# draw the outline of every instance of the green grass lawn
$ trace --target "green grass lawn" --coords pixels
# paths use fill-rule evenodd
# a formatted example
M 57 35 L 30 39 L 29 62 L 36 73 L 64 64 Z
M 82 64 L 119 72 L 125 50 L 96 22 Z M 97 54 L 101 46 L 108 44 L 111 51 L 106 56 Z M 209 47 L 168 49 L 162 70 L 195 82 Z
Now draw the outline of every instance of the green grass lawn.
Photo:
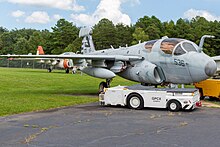
M 43 110 L 60 107 L 80 104 L 93 102 L 98 101 L 98 94 L 97 97 L 81 96 L 77 96 L 73 94 L 97 94 L 98 88 L 99 83 L 104 80 L 85 75 L 75 74 L 76 75 L 69 74 L 65 74 L 63 70 L 55 70 L 51 73 L 49 73 L 45 70 L 33 69 L 27 69 L 5 68 L 0 68 L 0 116 L 8 115 L 26 112 L 34 111 Z M 131 85 L 135 83 L 119 77 L 116 77 L 112 82 L 111 86 L 122 85 Z

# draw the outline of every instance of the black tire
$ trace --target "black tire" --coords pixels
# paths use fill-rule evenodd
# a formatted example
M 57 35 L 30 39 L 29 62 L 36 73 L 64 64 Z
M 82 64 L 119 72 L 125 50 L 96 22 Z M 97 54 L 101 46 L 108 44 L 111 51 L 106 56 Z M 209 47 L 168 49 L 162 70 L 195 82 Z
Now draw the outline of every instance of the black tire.
M 68 74 L 69 73 L 69 69 L 67 69 L 64 71 Z
M 53 71 L 52 70 L 51 68 L 48 68 L 48 71 L 49 73 Z
M 100 93 L 104 92 L 104 88 L 107 88 L 107 83 L 105 82 L 101 82 L 99 85 L 99 89 L 98 93 Z
M 181 109 L 181 105 L 178 101 L 174 100 L 172 100 L 168 102 L 167 105 L 168 110 L 171 111 L 176 112 L 180 110 Z
M 144 108 L 144 101 L 142 97 L 141 95 L 140 97 L 140 95 L 136 93 L 134 93 L 130 94 L 127 98 L 127 106 L 132 109 L 136 109 L 139 110 Z

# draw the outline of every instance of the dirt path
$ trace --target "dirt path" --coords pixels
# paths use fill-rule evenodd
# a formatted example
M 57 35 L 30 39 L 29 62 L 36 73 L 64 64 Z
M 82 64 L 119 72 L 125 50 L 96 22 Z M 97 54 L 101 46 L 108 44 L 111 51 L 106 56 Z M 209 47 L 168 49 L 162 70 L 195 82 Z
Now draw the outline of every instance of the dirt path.
M 205 107 L 216 108 L 220 108 L 220 105 L 216 104 L 212 102 L 202 100 L 202 106 Z

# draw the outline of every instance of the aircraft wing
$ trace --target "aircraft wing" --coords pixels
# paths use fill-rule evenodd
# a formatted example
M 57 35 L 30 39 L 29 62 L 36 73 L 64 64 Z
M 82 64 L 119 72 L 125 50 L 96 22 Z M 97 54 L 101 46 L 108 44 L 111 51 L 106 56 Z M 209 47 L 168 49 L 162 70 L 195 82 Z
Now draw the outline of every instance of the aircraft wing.
M 79 54 L 76 54 L 72 55 L 0 55 L 0 57 L 15 58 L 30 58 L 47 59 L 74 59 L 72 60 L 77 59 L 75 60 L 80 59 L 97 60 L 104 60 L 121 61 L 129 61 L 142 60 L 142 57 L 140 56 L 132 56 L 116 55 L 89 55 Z
M 45 63 L 50 64 L 54 62 L 56 64 L 58 64 L 60 60 L 61 59 L 49 58 L 40 58 L 38 57 L 40 55 L 35 55 L 33 56 L 37 56 L 36 58 L 30 57 L 17 57 L 17 54 L 16 57 L 8 57 L 10 59 L 16 61 L 37 61 L 39 63 Z M 5 57 L 7 56 L 1 56 L 0 54 L 0 57 Z M 32 56 L 33 55 L 28 55 L 28 56 Z
M 217 66 L 217 71 L 215 72 L 219 73 L 220 71 L 220 56 L 215 56 L 211 58 L 216 62 Z
M 19 57 L 21 58 L 15 57 L 9 57 L 7 58 L 12 58 L 12 60 L 20 60 L 18 61 L 23 60 L 54 60 L 54 58 L 49 59 L 51 58 L 23 58 Z M 0 57 L 2 57 L 1 54 Z

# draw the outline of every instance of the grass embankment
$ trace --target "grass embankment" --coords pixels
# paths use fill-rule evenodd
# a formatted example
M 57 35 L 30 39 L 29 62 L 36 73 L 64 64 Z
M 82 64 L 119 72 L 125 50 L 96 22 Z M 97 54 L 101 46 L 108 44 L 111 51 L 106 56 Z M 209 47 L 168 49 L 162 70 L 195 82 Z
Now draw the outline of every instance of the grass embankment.
M 84 74 L 83 75 L 77 74 L 74 75 L 70 74 L 65 74 L 63 70 L 56 70 L 51 73 L 47 73 L 46 70 L 26 69 L 0 68 L 0 116 L 15 114 L 25 112 L 43 110 L 65 106 L 75 105 L 80 104 L 98 101 L 98 97 L 78 96 L 73 94 L 96 94 L 97 92 L 99 83 L 104 80 L 91 77 Z M 121 78 L 117 76 L 113 81 L 111 85 L 114 86 L 119 85 L 130 85 L 135 83 Z

